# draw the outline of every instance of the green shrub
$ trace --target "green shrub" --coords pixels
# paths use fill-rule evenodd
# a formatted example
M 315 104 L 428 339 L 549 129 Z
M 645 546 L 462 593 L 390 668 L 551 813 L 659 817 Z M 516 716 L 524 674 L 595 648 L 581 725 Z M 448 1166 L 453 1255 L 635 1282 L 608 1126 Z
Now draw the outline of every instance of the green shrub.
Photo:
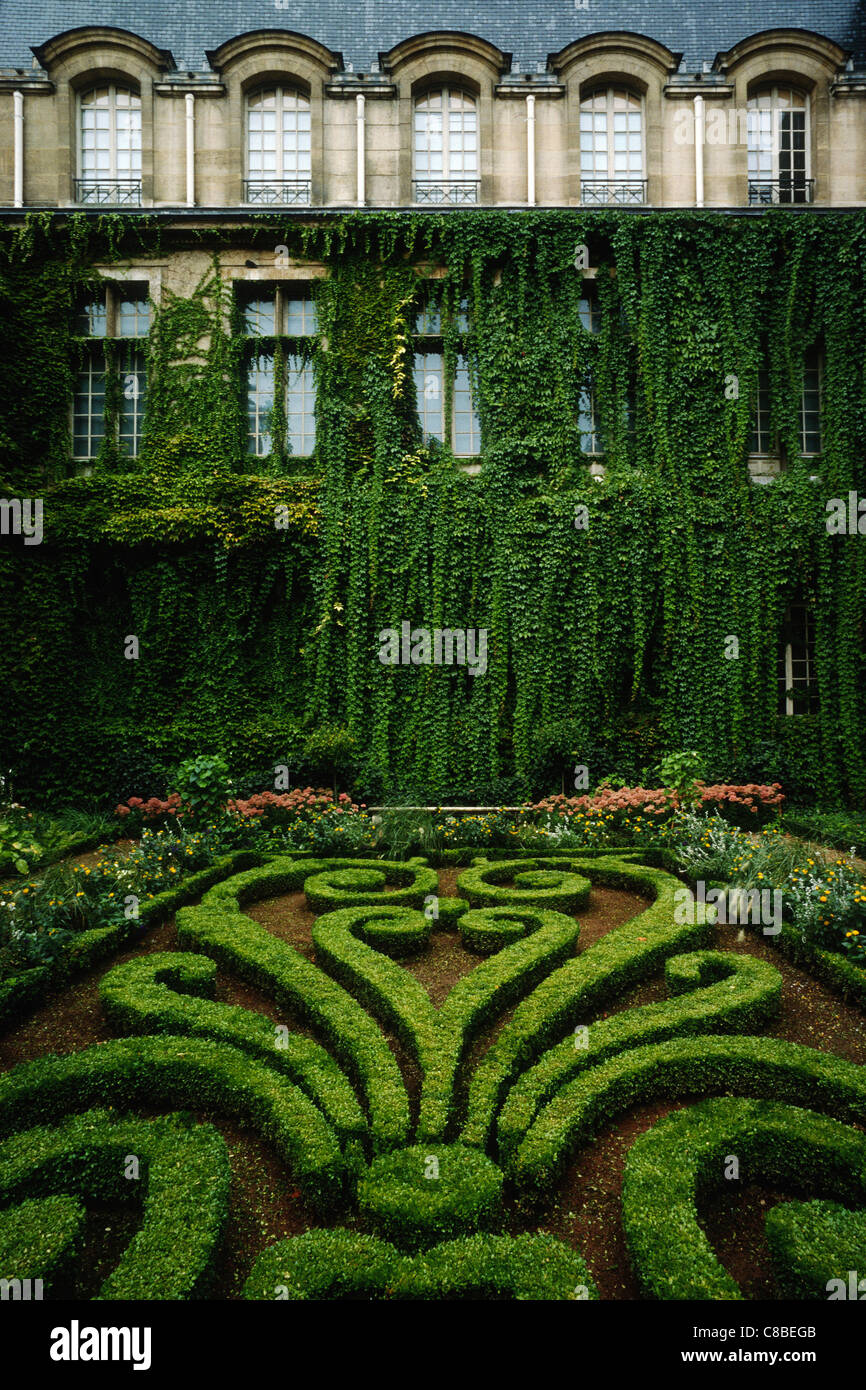
M 87 1213 L 81 1201 L 66 1195 L 54 1195 L 24 1200 L 17 1206 L 0 1212 L 0 1277 L 11 1280 L 42 1279 L 44 1295 L 65 1274 L 77 1255 L 86 1223 Z
M 589 879 L 571 871 L 571 862 L 535 858 L 527 861 L 515 860 L 494 865 L 482 860 L 459 875 L 457 883 L 459 893 L 474 907 L 521 906 L 545 908 L 568 914 L 576 912 L 588 902 L 591 885 Z
M 440 929 L 450 929 L 459 928 L 459 921 L 469 908 L 469 902 L 462 898 L 456 898 L 434 895 L 436 899 L 436 905 L 437 915 L 434 919 L 434 923 Z
M 866 1119 L 866 1069 L 828 1053 L 771 1038 L 706 1036 L 693 1038 L 678 1038 L 633 1049 L 590 1069 L 562 1087 L 540 1111 L 508 1167 L 509 1176 L 526 1189 L 549 1190 L 575 1146 L 590 1141 L 602 1127 L 632 1105 L 661 1097 L 675 1097 L 714 1090 L 773 1097 L 830 1110 L 858 1123 Z
M 409 1129 L 408 1097 L 397 1063 L 383 1035 L 368 1014 L 349 993 L 286 943 L 242 913 L 240 904 L 276 894 L 298 891 L 309 875 L 326 867 L 321 860 L 298 861 L 279 859 L 216 885 L 197 907 L 182 910 L 177 916 L 179 946 L 204 953 L 257 988 L 261 988 L 280 1005 L 297 1013 L 322 1033 L 330 1049 L 360 1082 L 369 1117 L 371 1141 L 378 1152 L 404 1143 Z
M 849 1274 L 854 1271 L 856 1284 L 866 1277 L 866 1211 L 854 1211 L 834 1203 L 816 1200 L 808 1202 L 786 1202 L 773 1207 L 765 1218 L 765 1231 L 779 1293 L 782 1298 L 828 1300 L 832 1291 L 831 1280 L 842 1280 L 845 1298 L 850 1295 Z M 858 1300 L 863 1297 L 858 1288 L 856 1294 Z
M 500 1161 L 511 1159 L 538 1112 L 562 1086 L 585 1070 L 627 1049 L 681 1035 L 758 1031 L 777 1015 L 781 1004 L 781 975 L 770 965 L 751 956 L 712 951 L 700 951 L 672 957 L 664 964 L 669 1000 L 634 1008 L 595 1021 L 543 1054 L 512 1086 L 497 1120 L 497 1140 Z
M 866 1136 L 828 1117 L 776 1102 L 724 1098 L 707 1101 L 670 1115 L 637 1139 L 627 1155 L 623 1189 L 623 1224 L 630 1255 L 645 1295 L 661 1299 L 689 1300 L 694 1299 L 737 1300 L 743 1297 L 737 1285 L 718 1260 L 698 1221 L 698 1198 L 725 1186 L 725 1170 L 729 1155 L 738 1157 L 741 1176 L 780 1187 L 807 1188 L 861 1205 L 866 1201 Z
M 161 1033 L 207 1038 L 228 1042 L 288 1076 L 316 1103 L 343 1142 L 362 1139 L 368 1127 L 348 1080 L 328 1053 L 314 1041 L 274 1026 L 266 1016 L 246 1009 L 213 1001 L 217 964 L 205 956 L 174 952 L 149 954 L 113 967 L 99 982 L 99 998 L 106 1019 L 115 1032 L 140 1034 Z
M 143 1223 L 114 1270 L 102 1284 L 100 1299 L 182 1299 L 206 1295 L 212 1277 L 214 1260 L 227 1217 L 230 1183 L 229 1155 L 222 1137 L 210 1126 L 190 1126 L 176 1117 L 123 1120 L 107 1111 L 93 1110 L 48 1127 L 19 1133 L 0 1144 L 0 1199 L 6 1204 L 61 1187 L 91 1201 L 139 1201 L 143 1207 Z M 29 1203 L 30 1239 L 45 1247 L 43 1203 Z M 130 1157 L 137 1159 L 138 1178 L 127 1177 Z M 73 1222 L 73 1212 L 67 1211 L 63 1222 L 68 1235 Z M 19 1223 L 18 1234 L 22 1242 L 25 1234 Z
M 218 756 L 200 754 L 181 763 L 174 778 L 171 791 L 179 794 L 184 811 L 199 825 L 207 824 L 221 816 L 232 791 L 227 764 Z
M 438 876 L 434 870 L 422 864 L 410 861 L 406 864 L 378 862 L 374 865 L 363 862 L 344 861 L 340 866 L 317 873 L 312 871 L 303 883 L 309 911 L 321 914 L 345 908 L 375 904 L 423 908 L 425 897 L 437 894 Z
M 456 1071 L 469 1038 L 488 1019 L 502 1011 L 573 950 L 579 929 L 574 920 L 559 913 L 517 907 L 510 913 L 530 926 L 530 936 L 497 953 L 455 984 L 441 1008 L 435 1010 L 425 988 L 410 974 L 360 938 L 385 910 L 372 907 L 359 907 L 328 914 L 316 920 L 311 931 L 318 958 L 373 1013 L 392 1027 L 417 1060 L 423 1074 L 417 1137 L 428 1142 L 444 1138 L 451 1112 Z M 406 909 L 390 909 L 392 922 L 402 910 L 407 930 L 420 932 L 421 915 Z
M 0 1077 L 0 1135 L 35 1124 L 56 1121 L 72 1106 L 112 1105 L 119 1108 L 183 1104 L 240 1118 L 273 1143 L 310 1199 L 327 1206 L 341 1197 L 348 1169 L 333 1132 L 321 1113 L 297 1087 L 275 1071 L 226 1043 L 175 1036 L 149 1036 L 114 1040 L 60 1057 L 49 1056 L 20 1064 Z
M 407 1300 L 414 1299 L 437 1300 L 457 1296 L 505 1297 L 534 1301 L 599 1298 L 582 1257 L 549 1235 L 521 1235 L 514 1237 L 481 1234 L 445 1242 L 411 1259 L 401 1255 L 393 1245 L 374 1237 L 341 1230 L 315 1230 L 274 1245 L 260 1255 L 244 1288 L 245 1299 L 335 1299 L 354 1296 Z
M 415 1249 L 476 1230 L 491 1228 L 501 1216 L 502 1172 L 481 1152 L 458 1145 L 427 1145 L 421 1144 L 378 1157 L 358 1182 L 357 1197 L 360 1213 L 384 1236 L 402 1248 Z
M 714 933 L 698 904 L 693 925 L 676 924 L 674 914 L 679 882 L 666 873 L 605 855 L 594 859 L 570 859 L 592 881 L 654 896 L 655 901 L 636 917 L 615 928 L 573 960 L 569 960 L 542 980 L 531 996 L 518 1005 L 513 1016 L 479 1062 L 470 1081 L 466 1121 L 460 1136 L 463 1142 L 486 1146 L 502 1094 L 512 1078 L 602 1003 L 650 976 L 668 957 L 690 947 L 707 945 Z

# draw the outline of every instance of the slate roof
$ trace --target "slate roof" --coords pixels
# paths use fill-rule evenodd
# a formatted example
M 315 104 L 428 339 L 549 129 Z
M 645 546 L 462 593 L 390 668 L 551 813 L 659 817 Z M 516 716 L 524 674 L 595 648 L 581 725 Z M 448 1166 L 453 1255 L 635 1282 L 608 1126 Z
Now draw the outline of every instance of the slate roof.
M 358 71 L 370 71 L 371 62 L 401 40 L 433 30 L 458 30 L 482 37 L 513 56 L 525 73 L 578 37 L 608 30 L 626 30 L 646 35 L 685 55 L 680 71 L 692 73 L 743 38 L 772 27 L 794 27 L 818 32 L 853 53 L 857 67 L 866 65 L 866 0 L 649 0 L 587 0 L 565 0 L 118 0 L 0 0 L 0 68 L 32 67 L 32 49 L 61 32 L 89 24 L 113 26 L 131 31 L 172 52 L 178 70 L 208 71 L 205 53 L 232 37 L 257 29 L 286 28 L 312 37 L 343 56 Z

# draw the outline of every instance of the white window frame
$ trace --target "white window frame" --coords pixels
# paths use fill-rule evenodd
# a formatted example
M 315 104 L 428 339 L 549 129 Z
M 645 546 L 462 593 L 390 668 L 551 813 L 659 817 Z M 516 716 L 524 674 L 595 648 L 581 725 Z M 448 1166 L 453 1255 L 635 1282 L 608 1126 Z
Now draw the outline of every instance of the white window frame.
M 784 650 L 784 692 L 786 717 L 795 716 L 796 693 L 798 689 L 805 692 L 805 698 L 809 701 L 809 693 L 814 683 L 814 657 L 812 653 L 814 642 L 814 619 L 808 604 L 801 602 L 789 604 L 786 615 L 786 625 L 793 627 L 793 614 L 795 610 L 801 611 L 804 618 L 804 637 L 803 646 L 805 655 L 798 659 L 798 665 L 805 669 L 795 679 L 793 651 L 793 642 L 786 642 Z
M 96 82 L 80 90 L 76 99 L 77 124 L 76 131 L 76 160 L 77 178 L 80 183 L 107 184 L 127 182 L 138 184 L 137 195 L 134 199 L 136 205 L 140 204 L 142 180 L 143 113 L 141 95 L 132 82 Z M 105 108 L 87 104 L 86 97 L 104 90 L 108 92 L 109 171 L 105 173 L 87 171 L 85 167 L 84 126 L 84 113 L 89 109 L 97 110 Z M 119 92 L 127 93 L 135 101 L 130 103 L 128 110 L 138 112 L 138 150 L 131 149 L 132 154 L 137 153 L 137 171 L 133 160 L 129 174 L 119 174 L 118 166 L 117 96 Z M 88 204 L 89 199 L 77 200 Z
M 245 202 L 256 205 L 262 202 L 276 204 L 285 203 L 309 205 L 311 201 L 312 179 L 312 106 L 310 98 L 303 88 L 290 84 L 267 84 L 257 87 L 246 94 L 244 105 L 244 140 Z M 253 170 L 252 157 L 254 153 L 260 154 L 264 166 L 267 153 L 264 147 L 264 125 L 258 133 L 261 140 L 260 148 L 254 152 L 252 142 L 253 133 L 251 119 L 256 104 L 270 94 L 274 94 L 274 133 L 273 170 Z M 250 198 L 249 184 L 273 185 L 275 190 L 285 182 L 306 185 L 305 189 L 298 188 L 292 197 Z M 287 172 L 286 165 L 287 155 L 284 122 L 285 111 L 295 110 L 294 172 Z M 306 132 L 309 147 L 303 152 L 300 147 L 301 123 L 300 118 L 302 111 L 306 116 Z
M 802 111 L 804 118 L 804 179 L 808 195 L 812 175 L 811 162 L 811 105 L 809 93 L 790 83 L 761 85 L 747 101 L 747 159 L 749 183 L 771 182 L 775 185 L 780 182 L 781 130 L 781 115 L 787 111 Z M 765 148 L 762 142 L 755 143 L 755 133 L 760 134 L 761 122 L 753 119 L 752 112 L 770 111 L 771 142 L 770 147 L 770 174 L 759 168 L 762 162 L 761 156 Z M 802 105 L 794 105 L 780 99 L 780 93 L 797 96 L 802 99 Z M 758 101 L 768 95 L 770 99 L 769 108 L 757 106 Z M 756 172 L 751 168 L 754 156 L 759 167 Z
M 298 280 L 261 281 L 241 279 L 234 281 L 234 291 L 274 302 L 273 332 L 263 333 L 250 332 L 245 318 L 242 335 L 247 342 L 255 343 L 257 337 L 272 343 L 274 339 L 318 337 L 318 320 L 310 282 Z M 298 354 L 286 352 L 285 357 L 285 395 L 286 443 L 290 448 L 292 457 L 311 457 L 315 450 L 316 385 L 312 362 L 306 361 Z M 250 355 L 247 368 L 247 456 L 263 458 L 273 453 L 273 442 L 270 432 L 262 429 L 260 423 L 263 412 L 258 403 L 267 393 L 260 390 L 260 361 L 270 362 L 270 380 L 271 410 L 275 404 L 276 388 L 275 361 L 273 351 L 263 343 L 262 349 Z M 291 333 L 287 331 L 298 313 L 290 308 L 300 303 L 300 332 Z M 270 443 L 266 451 L 259 446 L 265 438 Z M 254 430 L 249 428 L 252 418 L 256 421 Z M 255 385 L 250 386 L 254 371 L 256 375 Z
M 124 398 L 135 402 L 131 412 L 124 412 L 130 417 L 132 429 L 124 433 L 122 416 L 118 418 L 115 443 L 126 458 L 138 457 L 143 429 L 147 384 L 147 359 L 146 346 L 153 321 L 153 303 L 155 286 L 148 276 L 135 273 L 122 273 L 117 278 L 104 280 L 101 289 L 105 297 L 105 333 L 87 336 L 91 344 L 105 344 L 109 342 L 135 344 L 131 351 L 142 359 L 132 372 L 122 372 L 124 379 L 121 389 Z M 145 288 L 145 300 L 148 304 L 147 332 L 137 335 L 120 335 L 117 331 L 120 325 L 120 303 L 130 302 L 131 286 Z M 96 451 L 83 454 L 75 453 L 76 427 L 75 401 L 78 394 L 76 383 L 70 407 L 70 425 L 71 455 L 74 463 L 81 465 L 91 463 L 98 453 L 100 444 L 107 438 L 103 429 Z M 108 380 L 106 353 L 103 345 L 103 421 Z M 136 378 L 134 395 L 126 395 L 130 375 Z M 79 371 L 87 370 L 91 381 L 94 375 L 92 360 L 85 368 L 83 364 Z M 122 447 L 125 440 L 131 440 L 132 448 L 127 452 Z M 88 442 L 93 445 L 93 432 L 91 424 L 88 429 Z M 90 410 L 87 419 L 92 422 L 94 412 Z M 92 387 L 87 393 L 88 400 L 92 400 Z M 144 388 L 139 386 L 139 378 Z
M 618 199 L 584 199 L 584 184 L 603 183 L 611 185 L 640 182 L 642 198 L 631 201 L 644 203 L 643 188 L 647 185 L 646 106 L 644 95 L 624 84 L 596 84 L 581 96 L 578 111 L 578 151 L 580 167 L 581 203 L 608 205 L 617 205 Z M 624 177 L 616 173 L 615 124 L 615 100 L 620 94 L 636 105 L 640 120 L 640 173 L 636 176 L 629 167 Z M 603 173 L 596 168 L 601 152 L 596 150 L 595 133 L 595 117 L 602 114 L 591 105 L 585 111 L 585 103 L 593 103 L 602 92 L 605 98 L 604 117 L 605 145 L 604 158 L 605 168 Z M 588 174 L 583 167 L 587 153 L 591 157 L 592 169 Z M 588 151 L 584 147 L 584 136 L 588 132 L 593 137 Z M 591 130 L 586 133 L 583 119 L 588 114 L 591 118 Z M 627 137 L 626 156 L 630 155 Z M 633 114 L 630 106 L 625 114 Z M 626 137 L 630 134 L 627 122 Z
M 414 97 L 412 111 L 412 179 L 416 202 L 438 201 L 444 203 L 477 203 L 480 199 L 480 117 L 478 97 L 466 88 L 445 84 L 431 87 Z M 435 112 L 426 111 L 425 143 L 423 151 L 419 150 L 419 116 L 425 103 L 438 96 L 441 102 L 441 154 L 442 170 L 437 176 L 429 167 L 432 156 L 439 152 L 432 149 L 430 120 Z M 460 152 L 464 168 L 458 172 L 452 167 L 451 124 L 451 97 L 458 97 L 470 107 L 461 106 L 461 139 Z M 465 137 L 470 133 L 474 135 L 474 168 L 467 171 Z M 418 190 L 424 186 L 443 189 L 443 197 L 437 200 L 418 198 Z M 471 196 L 467 192 L 457 197 L 448 196 L 455 185 L 472 185 Z M 428 166 L 426 171 L 418 170 L 418 153 L 426 154 Z M 466 116 L 472 114 L 473 130 L 466 131 Z
M 804 364 L 804 379 L 797 408 L 799 448 L 801 458 L 808 459 L 819 458 L 823 451 L 823 399 L 824 355 L 818 348 L 808 350 Z M 748 458 L 756 460 L 781 460 L 782 452 L 778 435 L 769 438 L 771 415 L 768 401 L 766 411 L 761 408 L 762 382 L 765 386 L 764 395 L 769 395 L 769 369 L 764 365 L 759 370 L 752 426 L 750 428 L 750 445 L 754 436 L 759 447 L 763 441 L 769 444 L 767 448 L 749 449 Z M 805 371 L 817 371 L 818 419 L 818 450 L 805 450 L 806 436 L 806 390 Z M 766 424 L 761 430 L 760 421 L 766 415 Z

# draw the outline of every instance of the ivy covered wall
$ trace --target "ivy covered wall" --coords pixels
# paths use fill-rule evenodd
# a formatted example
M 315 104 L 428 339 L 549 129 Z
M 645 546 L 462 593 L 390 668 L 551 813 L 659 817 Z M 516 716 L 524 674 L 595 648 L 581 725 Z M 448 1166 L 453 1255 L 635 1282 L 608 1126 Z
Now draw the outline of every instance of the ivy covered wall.
M 9 345 L 0 362 L 2 496 L 43 498 L 45 540 L 36 547 L 4 535 L 0 555 L 1 768 L 12 768 L 17 787 L 49 798 L 161 791 L 167 767 L 191 751 L 222 750 L 240 775 L 262 784 L 276 761 L 317 776 L 310 734 L 325 745 L 346 728 L 355 746 L 342 777 L 370 798 L 401 793 L 444 801 L 458 795 L 498 800 L 557 786 L 563 761 L 635 779 L 667 749 L 698 747 L 718 779 L 780 778 L 798 798 L 866 802 L 864 741 L 866 536 L 826 534 L 826 500 L 866 491 L 866 216 L 773 210 L 760 216 L 469 210 L 444 214 L 345 214 L 310 225 L 263 214 L 239 229 L 172 227 L 154 217 L 37 217 L 0 229 L 0 307 Z M 137 460 L 105 448 L 90 477 L 76 477 L 69 461 L 69 399 L 82 345 L 74 336 L 73 305 L 99 265 L 175 259 L 193 250 L 207 258 L 196 290 L 182 298 L 165 289 L 150 335 L 146 432 Z M 286 457 L 278 426 L 269 460 L 245 454 L 243 346 L 219 258 L 242 245 L 264 266 L 279 245 L 328 269 L 317 285 L 317 453 L 312 463 Z M 483 432 L 483 467 L 476 478 L 459 471 L 447 448 L 421 444 L 412 371 L 414 313 L 432 272 L 445 292 L 445 359 L 468 351 Z M 383 666 L 378 658 L 380 629 L 414 627 L 488 629 L 488 670 L 473 677 L 461 666 Z M 814 612 L 818 713 L 780 719 L 777 660 L 788 602 L 800 596 Z M 765 352 L 773 419 L 789 463 L 772 486 L 751 483 L 746 460 L 753 404 Z M 798 420 L 805 354 L 816 345 L 824 357 L 821 461 L 800 458 Z M 606 478 L 590 479 L 577 425 L 580 383 L 591 366 L 606 449 Z M 583 328 L 575 248 L 587 245 L 602 313 L 598 335 Z M 461 339 L 456 305 L 468 297 L 471 333 Z M 139 638 L 138 660 L 123 656 L 128 634 Z

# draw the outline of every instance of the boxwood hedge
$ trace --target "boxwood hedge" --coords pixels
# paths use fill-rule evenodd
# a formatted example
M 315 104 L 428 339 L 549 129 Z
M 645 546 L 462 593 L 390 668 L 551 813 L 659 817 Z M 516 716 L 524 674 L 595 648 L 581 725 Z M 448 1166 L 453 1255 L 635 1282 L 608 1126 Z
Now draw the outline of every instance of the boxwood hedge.
M 481 1234 L 448 1241 L 411 1258 L 402 1255 L 393 1245 L 369 1235 L 345 1231 L 315 1230 L 272 1246 L 258 1259 L 243 1291 L 246 1299 L 326 1300 L 357 1296 L 410 1300 L 479 1296 L 539 1301 L 596 1300 L 599 1295 L 582 1258 L 567 1246 L 548 1235 L 501 1236 Z
M 23 1202 L 16 1213 L 18 1242 L 32 1241 L 34 1249 L 44 1242 L 45 1204 L 22 1199 L 60 1194 L 103 1201 L 134 1201 L 142 1204 L 142 1225 L 97 1295 L 106 1299 L 182 1299 L 206 1295 L 228 1212 L 230 1169 L 225 1141 L 210 1125 L 190 1125 L 172 1116 L 152 1120 L 122 1119 L 106 1111 L 94 1110 L 68 1118 L 50 1127 L 32 1128 L 0 1143 L 0 1203 Z M 64 1255 L 80 1223 L 71 1209 L 60 1212 L 60 1233 L 65 1233 Z M 127 1176 L 130 1157 L 137 1161 L 137 1176 Z M 51 1250 L 45 1252 L 50 1273 Z
M 807 1110 L 770 1101 L 726 1098 L 706 1101 L 668 1116 L 636 1140 L 627 1157 L 623 1188 L 623 1226 L 635 1269 L 645 1295 L 661 1299 L 738 1300 L 742 1291 L 720 1263 L 699 1223 L 698 1204 L 702 1196 L 725 1185 L 729 1155 L 739 1159 L 739 1180 L 810 1190 L 859 1205 L 866 1203 L 866 1136 L 853 1128 Z

